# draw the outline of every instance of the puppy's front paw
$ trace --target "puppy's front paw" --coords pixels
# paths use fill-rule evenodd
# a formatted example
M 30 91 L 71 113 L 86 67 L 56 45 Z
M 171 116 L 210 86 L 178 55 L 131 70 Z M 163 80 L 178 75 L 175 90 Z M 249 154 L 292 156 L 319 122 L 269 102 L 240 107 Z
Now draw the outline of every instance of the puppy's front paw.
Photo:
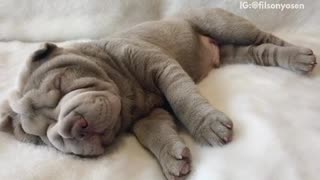
M 160 154 L 160 158 L 159 158 L 163 171 L 164 174 L 168 180 L 184 180 L 191 170 L 191 156 L 189 148 L 183 143 L 178 141 L 176 141 L 176 142 L 165 145 L 165 147 L 161 150 Z
M 292 49 L 288 50 L 292 52 L 288 52 L 294 54 L 289 60 L 289 65 L 290 69 L 295 70 L 293 71 L 299 72 L 304 74 L 312 71 L 316 65 L 317 64 L 316 59 L 316 57 L 311 49 L 295 47 L 287 47 Z
M 231 120 L 223 113 L 219 111 L 211 111 L 213 112 L 203 118 L 194 133 L 195 139 L 202 144 L 213 146 L 217 146 L 216 145 L 220 146 L 229 142 L 232 140 L 232 132 L 233 124 Z

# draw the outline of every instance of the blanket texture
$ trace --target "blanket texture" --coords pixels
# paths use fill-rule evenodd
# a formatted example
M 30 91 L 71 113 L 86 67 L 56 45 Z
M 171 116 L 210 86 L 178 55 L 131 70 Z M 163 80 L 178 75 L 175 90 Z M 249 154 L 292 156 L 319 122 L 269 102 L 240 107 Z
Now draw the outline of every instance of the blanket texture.
M 233 142 L 225 146 L 217 148 L 202 147 L 197 144 L 185 133 L 181 134 L 191 149 L 193 157 L 193 170 L 188 179 L 193 180 L 219 179 L 274 180 L 318 180 L 320 176 L 320 102 L 320 68 L 316 67 L 313 73 L 307 76 L 303 76 L 282 69 L 269 67 L 260 67 L 252 65 L 231 65 L 212 71 L 206 79 L 199 84 L 200 91 L 216 107 L 223 111 L 235 122 L 235 133 Z M 320 50 L 320 30 L 319 15 L 320 1 L 302 0 L 267 0 L 268 3 L 304 3 L 304 9 L 266 10 L 240 9 L 240 1 L 230 0 L 121 0 L 116 1 L 110 0 L 71 0 L 67 1 L 33 0 L 26 1 L 12 0 L 0 0 L 0 75 L 0 98 L 4 98 L 9 90 L 14 87 L 17 76 L 27 57 L 39 46 L 39 42 L 20 42 L 24 41 L 61 41 L 88 38 L 94 39 L 104 37 L 110 34 L 143 21 L 158 19 L 174 13 L 184 8 L 204 6 L 211 7 L 221 7 L 247 18 L 254 22 L 261 29 L 272 32 L 286 40 L 295 44 L 313 49 L 319 60 Z M 131 134 L 123 135 L 112 151 L 99 158 L 85 159 L 63 154 L 45 146 L 36 146 L 18 142 L 10 135 L 0 132 L 0 179 L 47 180 L 55 179 L 82 180 L 90 179 L 137 180 L 164 180 L 160 167 L 150 153 L 143 149 Z

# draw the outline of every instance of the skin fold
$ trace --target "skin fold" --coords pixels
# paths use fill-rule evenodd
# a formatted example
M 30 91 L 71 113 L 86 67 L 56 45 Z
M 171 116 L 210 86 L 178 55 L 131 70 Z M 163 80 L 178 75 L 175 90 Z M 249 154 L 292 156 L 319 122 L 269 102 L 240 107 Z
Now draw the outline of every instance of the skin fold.
M 175 16 L 157 21 L 143 23 L 104 39 L 83 43 L 76 43 L 69 47 L 59 47 L 54 44 L 48 43 L 44 44 L 31 55 L 25 68 L 20 76 L 19 87 L 3 102 L 1 110 L 1 129 L 15 135 L 18 140 L 38 144 L 46 144 L 66 153 L 70 153 L 85 156 L 95 156 L 103 154 L 106 147 L 111 145 L 119 134 L 125 131 L 133 132 L 141 144 L 157 158 L 167 179 L 185 179 L 191 170 L 191 152 L 177 133 L 175 121 L 179 121 L 196 141 L 204 145 L 215 146 L 220 146 L 231 141 L 233 124 L 227 115 L 210 105 L 206 99 L 200 95 L 196 83 L 202 80 L 212 68 L 217 67 L 221 64 L 246 63 L 268 66 L 277 66 L 303 74 L 312 71 L 316 63 L 316 58 L 310 49 L 294 46 L 269 33 L 263 32 L 245 19 L 221 9 L 200 8 L 187 10 Z

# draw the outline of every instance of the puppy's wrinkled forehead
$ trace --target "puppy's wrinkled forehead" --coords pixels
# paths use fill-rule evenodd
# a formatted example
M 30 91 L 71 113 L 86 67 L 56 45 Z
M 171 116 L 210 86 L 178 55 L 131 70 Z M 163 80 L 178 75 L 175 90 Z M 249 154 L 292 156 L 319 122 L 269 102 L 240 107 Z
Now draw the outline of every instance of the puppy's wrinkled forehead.
M 22 73 L 20 83 L 20 91 L 24 94 L 32 89 L 36 89 L 43 88 L 48 90 L 53 89 L 58 89 L 62 91 L 69 91 L 73 89 L 72 85 L 76 83 L 74 81 L 83 77 L 87 78 L 102 79 L 107 81 L 111 81 L 110 80 L 103 70 L 99 66 L 94 60 L 84 56 L 79 52 L 72 50 L 65 49 L 58 47 L 54 44 L 46 43 L 33 53 L 27 64 L 25 71 Z M 87 81 L 93 83 L 96 81 Z

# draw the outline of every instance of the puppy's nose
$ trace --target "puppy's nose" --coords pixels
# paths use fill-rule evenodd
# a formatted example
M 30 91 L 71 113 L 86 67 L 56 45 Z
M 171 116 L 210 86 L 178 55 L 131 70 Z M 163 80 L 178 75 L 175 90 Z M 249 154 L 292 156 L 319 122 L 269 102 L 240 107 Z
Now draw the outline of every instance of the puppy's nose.
M 89 125 L 87 121 L 87 120 L 83 119 L 85 118 L 81 118 L 75 121 L 71 130 L 71 133 L 73 137 L 78 139 L 81 138 L 85 137 L 87 134 L 87 132 L 86 131 Z

